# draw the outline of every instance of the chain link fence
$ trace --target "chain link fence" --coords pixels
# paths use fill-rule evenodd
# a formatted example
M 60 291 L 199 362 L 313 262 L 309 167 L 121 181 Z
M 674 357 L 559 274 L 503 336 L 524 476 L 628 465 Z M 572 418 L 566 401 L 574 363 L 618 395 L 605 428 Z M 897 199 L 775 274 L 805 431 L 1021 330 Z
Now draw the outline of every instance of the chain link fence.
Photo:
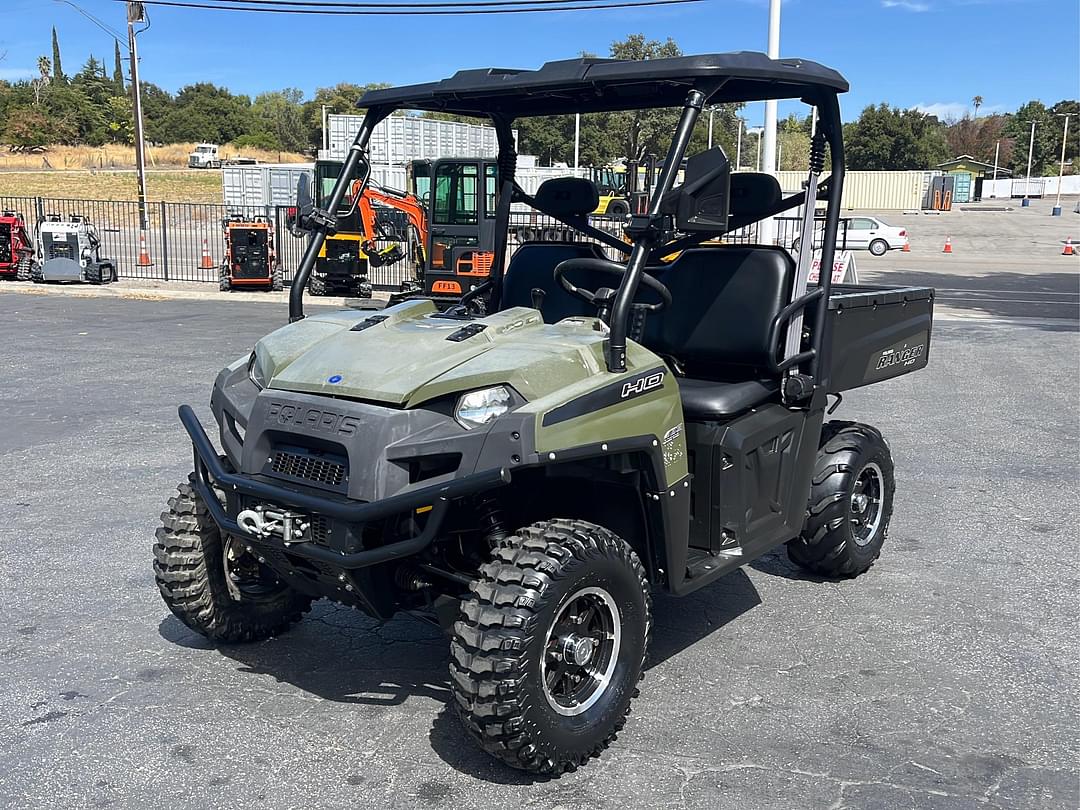
M 146 226 L 143 230 L 138 202 L 0 196 L 0 209 L 21 213 L 30 231 L 48 215 L 58 215 L 65 219 L 76 213 L 86 217 L 99 231 L 102 257 L 113 259 L 121 277 L 191 282 L 218 282 L 225 249 L 223 223 L 227 217 L 266 218 L 273 224 L 275 250 L 285 283 L 289 283 L 300 263 L 307 239 L 293 236 L 288 226 L 293 209 L 280 206 L 241 207 L 212 204 L 153 202 L 146 204 Z M 509 254 L 526 241 L 596 241 L 539 212 L 514 210 L 510 215 L 508 242 Z M 369 269 L 369 279 L 376 289 L 394 290 L 412 276 L 415 247 L 409 239 L 399 243 L 406 257 L 397 263 Z M 773 243 L 788 249 L 795 247 L 801 221 L 794 217 L 777 217 Z M 622 240 L 623 220 L 613 217 L 590 217 L 591 226 Z M 724 236 L 724 243 L 758 244 L 759 228 L 758 223 Z M 824 219 L 815 219 L 815 248 L 820 248 Z M 604 252 L 614 260 L 623 254 L 605 245 Z M 841 229 L 843 246 L 848 220 L 843 220 Z M 387 246 L 392 240 L 376 239 L 379 248 Z

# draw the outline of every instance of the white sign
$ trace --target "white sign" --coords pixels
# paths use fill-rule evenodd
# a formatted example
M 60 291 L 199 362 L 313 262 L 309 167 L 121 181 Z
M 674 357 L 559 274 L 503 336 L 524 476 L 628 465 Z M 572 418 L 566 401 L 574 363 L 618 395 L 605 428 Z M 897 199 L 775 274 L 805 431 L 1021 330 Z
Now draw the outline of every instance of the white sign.
M 858 280 L 854 257 L 851 251 L 842 251 L 834 255 L 831 281 L 833 284 L 848 283 L 858 284 Z M 821 259 L 821 250 L 815 250 L 812 259 L 808 279 L 808 283 L 817 283 L 820 277 Z

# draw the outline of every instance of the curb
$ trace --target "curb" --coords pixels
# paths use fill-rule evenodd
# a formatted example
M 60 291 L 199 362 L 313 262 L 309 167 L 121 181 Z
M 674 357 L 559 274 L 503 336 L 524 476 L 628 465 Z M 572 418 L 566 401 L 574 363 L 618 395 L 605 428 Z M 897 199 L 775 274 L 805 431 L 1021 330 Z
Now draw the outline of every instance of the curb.
M 288 304 L 288 292 L 231 292 L 190 290 L 150 287 L 130 287 L 113 285 L 101 286 L 66 284 L 36 284 L 32 282 L 0 282 L 0 293 L 9 293 L 31 295 L 58 295 L 73 298 L 111 298 L 154 301 L 177 300 L 272 304 L 280 306 Z M 306 296 L 305 300 L 310 303 L 345 307 L 348 301 L 357 299 L 332 296 Z M 372 298 L 378 300 L 388 300 L 389 293 L 376 291 Z

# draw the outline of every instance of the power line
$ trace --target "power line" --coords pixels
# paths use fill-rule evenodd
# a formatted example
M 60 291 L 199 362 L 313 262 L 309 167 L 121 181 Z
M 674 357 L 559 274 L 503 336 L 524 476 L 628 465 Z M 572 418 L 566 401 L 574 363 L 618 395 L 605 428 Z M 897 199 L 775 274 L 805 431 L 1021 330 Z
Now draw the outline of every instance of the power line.
M 179 0 L 141 0 L 146 5 L 191 9 L 288 14 L 351 16 L 419 16 L 548 13 L 566 11 L 595 11 L 654 6 L 664 6 L 703 2 L 705 0 L 638 0 L 575 5 L 575 0 L 561 0 L 572 4 L 537 8 L 440 8 L 448 3 L 414 4 L 410 6 L 394 3 L 370 4 L 379 10 L 345 10 L 333 8 L 299 8 L 217 5 Z M 524 5 L 534 5 L 526 0 L 517 0 Z M 478 3 L 463 2 L 461 6 L 472 6 Z M 118 3 L 126 0 L 113 0 Z
M 523 6 L 563 5 L 584 0 L 437 0 L 433 2 L 354 2 L 350 0 L 346 2 L 336 2 L 332 0 L 206 0 L 223 9 L 232 10 L 231 1 L 250 6 L 282 7 L 274 9 L 282 13 L 303 11 L 305 7 L 319 9 L 397 9 L 416 8 L 420 9 L 454 7 Z M 182 5 L 190 5 L 200 0 L 181 0 Z M 152 3 L 156 0 L 144 0 L 144 2 Z M 606 0 L 597 0 L 600 5 Z M 61 3 L 66 0 L 56 0 Z

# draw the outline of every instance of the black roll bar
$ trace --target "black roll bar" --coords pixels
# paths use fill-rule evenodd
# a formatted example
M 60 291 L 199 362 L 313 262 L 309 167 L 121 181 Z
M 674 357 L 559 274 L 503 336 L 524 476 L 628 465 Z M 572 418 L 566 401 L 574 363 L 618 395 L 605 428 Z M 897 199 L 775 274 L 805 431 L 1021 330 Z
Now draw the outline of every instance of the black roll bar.
M 367 145 L 375 126 L 392 111 L 386 108 L 371 108 L 367 112 L 359 129 L 334 186 L 326 209 L 317 209 L 310 214 L 307 223 L 312 232 L 297 272 L 290 286 L 289 305 L 289 323 L 304 319 L 303 294 L 327 235 L 336 231 L 338 211 L 362 163 L 366 166 L 365 183 L 370 176 L 370 164 L 367 158 Z M 358 196 L 364 189 L 358 189 Z
M 655 189 L 646 215 L 632 217 L 628 231 L 635 239 L 624 276 L 617 293 L 610 320 L 607 363 L 609 372 L 624 372 L 626 368 L 627 325 L 630 309 L 642 274 L 652 249 L 661 238 L 656 222 L 660 215 L 664 197 L 672 188 L 697 121 L 706 101 L 706 94 L 697 88 L 688 93 L 668 155 Z
M 845 166 L 839 101 L 835 94 L 824 94 L 816 100 L 819 111 L 819 123 L 830 147 L 831 157 L 831 171 L 828 181 L 828 196 L 818 285 L 823 291 L 817 302 L 813 333 L 813 355 L 810 365 L 810 373 L 815 385 L 827 388 L 829 383 L 828 374 L 831 367 L 831 336 L 826 334 L 830 329 L 830 321 L 827 316 L 834 258 L 839 225 Z

